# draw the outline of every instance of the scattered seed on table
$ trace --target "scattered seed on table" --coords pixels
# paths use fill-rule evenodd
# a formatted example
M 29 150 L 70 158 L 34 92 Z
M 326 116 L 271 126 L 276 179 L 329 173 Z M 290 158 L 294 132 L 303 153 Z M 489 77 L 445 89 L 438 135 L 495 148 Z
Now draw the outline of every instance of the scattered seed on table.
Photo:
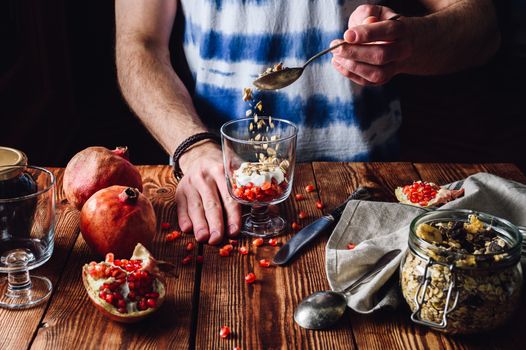
M 300 211 L 298 214 L 298 218 L 301 219 L 305 219 L 307 217 L 307 213 L 304 211 Z
M 268 240 L 269 245 L 273 246 L 277 246 L 279 243 L 280 242 L 276 239 L 272 238 Z
M 222 249 L 226 250 L 226 251 L 230 252 L 234 249 L 232 244 L 227 244 L 223 246 Z
M 294 231 L 298 231 L 302 228 L 301 227 L 298 223 L 294 222 L 291 225 L 291 226 Z
M 349 243 L 347 246 L 347 248 L 350 250 L 352 250 L 357 246 L 353 243 Z
M 266 259 L 263 259 L 259 260 L 259 265 L 262 267 L 270 267 L 271 263 L 270 260 Z
M 227 326 L 222 326 L 220 329 L 220 337 L 224 339 L 225 338 L 226 338 L 230 335 L 231 331 L 229 327 Z
M 192 251 L 193 250 L 195 246 L 193 242 L 188 242 L 186 246 L 186 250 L 188 251 Z
M 228 257 L 230 255 L 230 251 L 222 248 L 220 248 L 219 251 L 219 255 L 223 257 Z
M 302 194 L 296 194 L 295 197 L 296 200 L 301 200 L 305 199 L 305 196 Z
M 247 248 L 243 246 L 239 248 L 239 253 L 243 255 L 248 255 L 249 252 Z
M 319 209 L 323 209 L 324 207 L 323 203 L 319 200 L 316 202 L 316 207 Z
M 248 273 L 245 277 L 245 282 L 248 284 L 252 284 L 254 281 L 255 283 L 256 277 L 254 273 Z
M 305 187 L 305 191 L 309 193 L 315 191 L 315 189 L 314 185 L 310 184 Z
M 204 257 L 202 255 L 198 255 L 196 258 L 196 262 L 200 264 L 202 264 L 204 260 Z
M 169 225 L 171 224 L 167 222 L 163 222 L 162 224 L 161 222 L 161 227 L 164 231 L 165 230 L 169 229 L 171 225 Z
M 252 243 L 253 246 L 258 247 L 264 244 L 264 240 L 261 238 L 257 238 L 253 240 Z
M 193 256 L 191 255 L 186 256 L 182 261 L 182 264 L 185 265 L 189 264 L 190 263 L 191 263 Z

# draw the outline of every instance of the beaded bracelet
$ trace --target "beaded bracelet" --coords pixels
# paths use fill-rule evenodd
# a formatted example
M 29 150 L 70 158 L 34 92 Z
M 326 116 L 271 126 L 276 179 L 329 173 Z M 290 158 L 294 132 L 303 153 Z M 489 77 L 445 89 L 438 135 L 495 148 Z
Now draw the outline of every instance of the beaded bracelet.
M 206 139 L 208 139 L 220 145 L 221 140 L 220 136 L 214 133 L 210 132 L 203 132 L 191 136 L 184 140 L 177 148 L 174 153 L 173 158 L 173 164 L 174 168 L 173 170 L 175 178 L 180 181 L 184 175 L 181 169 L 179 164 L 179 160 L 183 153 L 184 153 L 192 146 L 196 143 Z

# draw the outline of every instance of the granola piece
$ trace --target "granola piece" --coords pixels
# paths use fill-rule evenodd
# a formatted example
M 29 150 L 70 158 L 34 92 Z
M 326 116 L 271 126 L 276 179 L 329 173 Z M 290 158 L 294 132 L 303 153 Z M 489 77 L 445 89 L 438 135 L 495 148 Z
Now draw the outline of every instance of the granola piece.
M 417 227 L 416 234 L 417 236 L 429 242 L 440 243 L 443 241 L 442 236 L 440 230 L 428 224 L 423 223 L 425 224 L 421 224 Z
M 480 221 L 476 215 L 469 215 L 469 223 L 464 223 L 464 227 L 467 232 L 472 234 L 476 234 L 483 231 L 484 229 L 483 223 Z
M 246 101 L 251 101 L 253 99 L 252 90 L 251 88 L 244 88 L 243 91 L 243 101 L 248 102 Z

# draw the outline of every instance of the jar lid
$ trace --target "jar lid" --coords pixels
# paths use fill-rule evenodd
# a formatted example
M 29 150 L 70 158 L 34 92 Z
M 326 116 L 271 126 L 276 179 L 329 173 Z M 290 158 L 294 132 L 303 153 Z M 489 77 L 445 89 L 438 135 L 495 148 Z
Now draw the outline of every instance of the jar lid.
M 0 181 L 8 180 L 17 176 L 22 172 L 22 168 L 20 166 L 27 166 L 27 156 L 21 151 L 13 148 L 5 147 L 0 146 Z M 8 167 L 12 165 L 14 167 Z

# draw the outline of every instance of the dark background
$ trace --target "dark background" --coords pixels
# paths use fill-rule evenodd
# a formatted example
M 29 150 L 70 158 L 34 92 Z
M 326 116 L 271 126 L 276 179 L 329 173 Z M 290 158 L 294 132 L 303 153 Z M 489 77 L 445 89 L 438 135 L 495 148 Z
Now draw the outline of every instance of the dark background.
M 88 146 L 101 145 L 112 148 L 118 145 L 130 146 L 132 161 L 138 164 L 166 164 L 169 158 L 129 109 L 123 100 L 117 87 L 114 57 L 114 3 L 108 0 L 96 0 L 88 2 L 69 1 L 1 0 L 0 8 L 0 145 L 13 147 L 26 151 L 32 164 L 52 166 L 64 166 L 73 154 Z M 514 162 L 526 169 L 525 142 L 526 134 L 524 105 L 526 100 L 526 55 L 523 24 L 526 13 L 517 14 L 519 0 L 497 2 L 503 42 L 501 49 L 494 59 L 483 67 L 452 75 L 437 77 L 397 77 L 394 82 L 400 89 L 403 116 L 401 160 L 418 161 L 487 162 Z

